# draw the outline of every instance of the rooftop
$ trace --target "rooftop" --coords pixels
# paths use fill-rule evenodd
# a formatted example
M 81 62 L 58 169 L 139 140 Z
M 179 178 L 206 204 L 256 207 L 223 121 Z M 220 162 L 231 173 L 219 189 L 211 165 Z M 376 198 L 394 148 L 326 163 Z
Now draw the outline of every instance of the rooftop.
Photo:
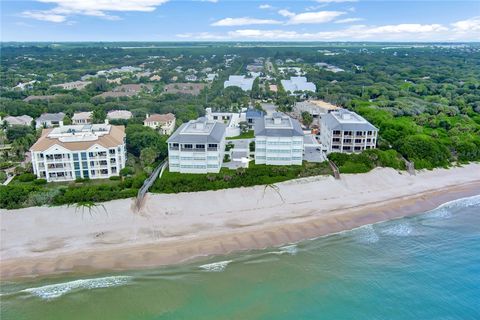
M 275 113 L 271 116 L 267 116 L 263 117 L 260 121 L 255 121 L 255 136 L 287 137 L 298 136 L 302 136 L 304 135 L 303 131 L 299 122 L 281 113 Z
M 172 135 L 166 142 L 173 143 L 220 143 L 225 135 L 226 126 L 222 123 L 216 121 L 208 120 L 204 116 L 196 120 L 192 120 L 187 123 L 182 124 Z
M 290 80 L 281 80 L 282 86 L 284 87 L 285 91 L 295 92 L 296 91 L 310 91 L 315 92 L 316 88 L 315 84 L 311 82 L 307 82 L 307 78 L 305 77 L 291 77 Z
M 175 115 L 171 113 L 166 113 L 168 114 L 153 114 L 149 116 L 148 115 L 144 122 L 156 122 L 165 123 L 176 120 L 175 119 Z
M 107 117 L 109 119 L 129 119 L 132 117 L 132 113 L 130 111 L 126 110 L 112 110 L 108 112 Z
M 79 113 L 74 113 L 72 120 L 91 119 L 93 112 L 77 112 Z
M 39 123 L 47 121 L 61 121 L 64 119 L 65 115 L 65 113 L 61 112 L 57 113 L 45 113 L 41 114 L 41 116 L 36 119 L 36 122 Z
M 100 145 L 107 148 L 115 147 L 124 143 L 125 134 L 125 130 L 124 126 L 116 126 L 104 124 L 95 124 L 93 125 L 71 125 L 59 127 L 51 129 L 43 129 L 41 137 L 37 141 L 31 148 L 32 151 L 44 151 L 54 145 L 58 145 L 72 151 L 79 150 L 85 150 L 96 144 Z
M 322 120 L 328 127 L 331 130 L 339 129 L 344 130 L 351 130 L 374 131 L 378 129 L 361 116 L 354 112 L 345 109 L 341 109 L 324 115 L 322 116 Z

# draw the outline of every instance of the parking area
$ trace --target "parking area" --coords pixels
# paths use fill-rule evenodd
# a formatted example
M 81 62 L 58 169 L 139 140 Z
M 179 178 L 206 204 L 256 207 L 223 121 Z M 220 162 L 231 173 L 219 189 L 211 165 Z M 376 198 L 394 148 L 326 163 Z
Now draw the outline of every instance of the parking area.
M 314 135 L 310 134 L 306 134 L 304 137 L 304 160 L 308 162 L 317 162 L 317 163 L 326 161 L 327 159 L 325 152 L 322 151 L 322 146 L 316 139 Z

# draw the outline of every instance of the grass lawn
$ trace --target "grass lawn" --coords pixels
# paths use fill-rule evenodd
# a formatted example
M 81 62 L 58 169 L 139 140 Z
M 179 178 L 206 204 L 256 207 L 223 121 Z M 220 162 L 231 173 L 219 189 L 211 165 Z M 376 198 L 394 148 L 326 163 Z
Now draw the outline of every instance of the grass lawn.
M 253 139 L 254 137 L 254 132 L 253 130 L 249 130 L 249 131 L 242 133 L 238 136 L 234 137 L 228 137 L 225 139 L 229 140 L 246 139 Z
M 272 184 L 297 178 L 319 175 L 332 175 L 332 171 L 327 162 L 319 163 L 308 163 L 304 162 L 302 166 L 278 166 L 256 165 L 250 162 L 250 167 L 246 169 L 231 170 L 223 167 L 218 174 L 187 174 L 165 171 L 162 177 L 156 180 L 150 191 L 158 193 L 167 193 L 190 192 L 222 189 Z

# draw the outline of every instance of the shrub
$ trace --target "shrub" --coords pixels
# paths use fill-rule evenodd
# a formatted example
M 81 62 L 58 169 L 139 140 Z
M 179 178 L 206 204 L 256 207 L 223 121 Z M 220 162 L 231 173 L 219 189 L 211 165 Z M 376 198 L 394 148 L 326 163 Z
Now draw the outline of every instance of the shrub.
M 121 177 L 119 176 L 112 176 L 108 178 L 110 179 L 108 180 L 117 181 L 121 179 Z
M 43 185 L 47 184 L 47 180 L 45 179 L 37 179 L 33 181 L 33 184 L 38 185 Z
M 126 167 L 120 170 L 120 175 L 122 176 L 126 176 L 133 175 L 134 173 L 134 169 L 131 167 Z
M 25 173 L 21 174 L 16 177 L 17 181 L 24 182 L 30 182 L 35 180 L 36 179 L 36 175 L 31 173 Z
M 0 171 L 0 183 L 2 183 L 6 181 L 7 179 L 7 175 L 4 171 Z

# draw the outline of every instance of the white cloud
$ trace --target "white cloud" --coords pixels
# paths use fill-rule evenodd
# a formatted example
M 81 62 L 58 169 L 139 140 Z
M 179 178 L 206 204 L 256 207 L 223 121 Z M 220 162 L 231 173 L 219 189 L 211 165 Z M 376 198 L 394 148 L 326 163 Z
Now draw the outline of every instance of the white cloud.
M 146 12 L 150 12 L 155 10 L 157 6 L 161 5 L 167 2 L 169 0 L 37 0 L 38 2 L 56 4 L 54 8 L 48 10 L 22 11 L 22 16 L 44 21 L 57 22 L 62 22 L 66 21 L 68 16 L 75 15 L 84 15 L 105 18 L 103 19 L 117 20 L 120 18 L 108 14 L 105 12 L 126 12 L 131 11 Z
M 274 24 L 278 24 L 282 23 L 281 21 L 268 19 L 259 19 L 247 17 L 243 17 L 239 18 L 225 18 L 217 21 L 211 24 L 211 26 L 235 26 L 256 25 Z
M 346 19 L 342 19 L 334 21 L 336 23 L 350 23 L 365 20 L 362 18 L 344 18 Z
M 398 24 L 396 25 L 370 26 L 364 25 L 355 25 L 338 30 L 331 31 L 309 32 L 302 32 L 290 30 L 271 30 L 249 29 L 238 29 L 222 34 L 212 34 L 204 33 L 196 34 L 192 33 L 181 37 L 196 40 L 255 40 L 276 41 L 280 40 L 317 41 L 400 41 L 433 41 L 464 40 L 474 40 L 476 35 L 455 32 L 454 30 L 439 24 Z M 475 34 L 479 35 L 480 31 Z
M 279 14 L 282 16 L 287 17 L 291 17 L 295 16 L 295 13 L 289 11 L 285 9 L 281 9 L 283 10 L 279 10 L 278 13 Z
M 463 32 L 476 31 L 480 31 L 480 16 L 476 16 L 478 17 L 473 17 L 469 19 L 458 21 L 456 22 L 451 24 L 454 28 L 456 31 Z
M 272 7 L 271 5 L 267 4 L 261 4 L 260 6 L 259 4 L 259 9 L 271 9 Z
M 303 13 L 295 14 L 286 10 L 281 10 L 282 14 L 279 10 L 279 14 L 289 18 L 287 24 L 314 24 L 330 22 L 339 16 L 345 14 L 345 12 L 337 11 L 329 11 L 307 12 Z
M 46 21 L 51 22 L 57 22 L 55 23 L 63 22 L 66 20 L 66 16 L 57 14 L 39 11 L 24 11 L 21 15 L 22 17 L 31 18 L 38 20 Z

